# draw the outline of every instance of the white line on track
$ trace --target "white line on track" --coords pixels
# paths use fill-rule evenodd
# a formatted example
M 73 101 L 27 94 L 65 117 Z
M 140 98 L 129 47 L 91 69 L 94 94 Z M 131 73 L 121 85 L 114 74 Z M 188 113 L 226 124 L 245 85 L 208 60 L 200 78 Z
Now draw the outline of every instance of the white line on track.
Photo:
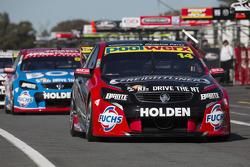
M 230 114 L 233 114 L 243 116 L 250 116 L 250 114 L 241 113 L 230 111 Z
M 4 138 L 15 146 L 28 156 L 37 166 L 42 167 L 55 167 L 55 165 L 53 164 L 47 159 L 37 151 L 25 143 L 8 132 L 0 128 L 0 136 L 4 137 Z
M 249 126 L 250 128 L 250 123 L 248 123 L 240 121 L 234 120 L 229 121 L 234 124 L 246 126 Z
M 250 107 L 248 106 L 238 105 L 230 104 L 230 107 L 239 108 L 250 109 Z

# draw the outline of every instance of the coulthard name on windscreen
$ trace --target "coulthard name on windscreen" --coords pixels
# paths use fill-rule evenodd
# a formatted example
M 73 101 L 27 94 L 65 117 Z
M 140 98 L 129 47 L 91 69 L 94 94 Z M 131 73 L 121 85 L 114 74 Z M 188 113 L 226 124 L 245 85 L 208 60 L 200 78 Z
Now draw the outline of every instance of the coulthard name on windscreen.
M 199 59 L 191 54 L 180 53 L 172 52 L 132 52 L 128 53 L 117 53 L 105 55 L 102 64 L 102 75 L 110 77 L 115 76 L 123 77 L 130 76 L 153 75 L 181 75 L 196 76 L 200 76 L 204 74 L 204 68 L 201 63 Z
M 47 70 L 66 69 L 73 69 L 80 68 L 80 58 L 78 57 L 41 57 L 39 58 L 29 58 L 24 60 L 21 66 L 21 70 L 23 71 L 42 70 Z

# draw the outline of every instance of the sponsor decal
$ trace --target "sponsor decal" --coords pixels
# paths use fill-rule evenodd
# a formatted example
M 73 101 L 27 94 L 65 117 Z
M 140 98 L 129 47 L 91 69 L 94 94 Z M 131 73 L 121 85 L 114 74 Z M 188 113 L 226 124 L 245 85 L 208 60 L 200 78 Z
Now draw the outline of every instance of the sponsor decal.
M 201 94 L 201 100 L 202 100 L 211 99 L 209 100 L 215 99 L 219 99 L 220 98 L 219 93 L 208 93 L 204 94 Z
M 118 124 L 121 124 L 122 122 L 123 116 L 118 114 L 116 110 L 115 111 L 115 106 L 108 106 L 104 111 L 103 113 L 99 115 L 98 123 L 99 122 L 100 122 L 102 126 L 104 131 L 107 132 L 108 132 L 112 131 L 114 127 Z
M 168 108 L 140 108 L 140 117 L 189 117 L 191 114 L 190 108 L 189 107 L 185 108 L 178 107 L 174 108 L 166 107 Z
M 109 100 L 110 99 L 118 100 L 123 101 L 127 101 L 128 97 L 128 95 L 123 94 L 111 93 L 107 93 L 105 97 L 105 99 Z
M 40 79 L 36 79 L 36 82 L 41 83 L 54 83 L 57 82 L 55 83 L 69 82 L 74 82 L 74 79 L 72 78 L 56 78 L 52 79 L 42 78 Z
M 26 82 L 22 82 L 21 87 L 23 88 L 36 89 L 36 84 L 28 83 Z
M 135 85 L 133 86 L 126 87 L 128 88 L 126 89 L 130 92 L 136 92 L 136 91 L 140 92 L 149 91 L 149 88 L 145 87 L 147 86 L 139 85 Z
M 91 47 L 83 46 L 82 48 L 81 46 L 81 51 L 80 49 L 81 53 L 86 54 L 90 54 L 93 49 L 93 47 Z
M 112 79 L 110 82 L 110 84 L 114 84 L 113 85 L 121 83 L 127 83 L 140 82 L 157 81 L 173 81 L 184 82 L 201 83 L 210 84 L 210 81 L 204 78 L 196 78 L 190 77 L 172 76 L 164 76 L 159 75 L 155 76 L 146 76 L 134 77 L 130 77 L 119 79 Z
M 29 106 L 27 105 L 33 102 L 33 97 L 30 96 L 29 91 L 23 91 L 22 93 L 21 91 L 20 97 L 19 95 L 17 101 L 21 107 L 24 107 Z
M 39 73 L 27 73 L 26 75 L 27 79 L 42 78 L 40 77 L 49 76 L 54 77 L 65 76 L 69 74 L 71 75 L 75 75 L 73 73 L 64 71 L 50 71 L 48 72 L 44 73 L 46 74 L 41 73 L 37 72 Z
M 94 100 L 96 101 L 94 103 L 97 105 L 95 106 L 99 106 L 100 102 L 100 99 L 96 99 L 98 100 Z
M 212 19 L 213 17 L 213 12 L 212 8 L 183 8 L 181 11 L 182 19 L 189 19 L 193 20 L 198 19 Z
M 44 99 L 70 99 L 71 97 L 71 92 L 56 92 L 50 93 L 44 92 L 43 95 Z
M 105 50 L 105 55 L 114 53 L 118 53 L 135 52 L 171 52 L 184 53 L 188 53 L 192 54 L 193 53 L 190 47 L 186 46 L 158 46 L 154 45 L 156 46 L 116 46 L 106 47 Z
M 220 129 L 222 124 L 224 120 L 224 113 L 221 108 L 221 105 L 219 104 L 215 104 L 217 105 L 214 105 L 211 111 L 211 113 L 206 115 L 206 123 L 210 123 L 214 128 L 214 130 L 218 130 Z
M 36 79 L 36 82 L 41 83 L 39 82 L 44 83 L 49 83 L 53 82 L 49 79 L 45 78 L 40 78 L 42 79 Z
M 198 94 L 199 90 L 199 87 L 195 87 L 179 86 L 153 86 L 152 89 L 154 91 L 173 91 L 188 92 L 197 92 Z

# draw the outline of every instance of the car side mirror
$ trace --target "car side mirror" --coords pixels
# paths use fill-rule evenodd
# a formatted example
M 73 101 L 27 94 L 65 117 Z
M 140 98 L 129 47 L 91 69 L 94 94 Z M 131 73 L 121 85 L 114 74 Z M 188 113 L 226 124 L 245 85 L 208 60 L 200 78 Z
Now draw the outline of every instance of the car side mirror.
M 75 77 L 79 77 L 90 78 L 92 76 L 91 69 L 87 68 L 79 68 L 75 70 L 74 75 Z
M 15 73 L 15 69 L 13 68 L 4 68 L 4 73 L 10 74 L 14 74 Z
M 214 68 L 210 69 L 210 74 L 215 78 L 224 77 L 225 73 L 224 69 L 222 68 Z

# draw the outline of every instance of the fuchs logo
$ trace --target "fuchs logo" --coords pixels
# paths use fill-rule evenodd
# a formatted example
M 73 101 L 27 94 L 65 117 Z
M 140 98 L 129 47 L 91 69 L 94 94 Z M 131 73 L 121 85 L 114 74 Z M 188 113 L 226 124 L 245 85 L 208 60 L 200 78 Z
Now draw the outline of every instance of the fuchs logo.
M 214 130 L 218 130 L 220 129 L 224 119 L 224 112 L 222 111 L 221 106 L 220 104 L 216 104 L 212 109 L 210 114 L 207 114 L 206 119 L 206 123 L 210 123 L 214 128 Z
M 98 122 L 100 122 L 102 126 L 104 131 L 106 132 L 110 132 L 117 124 L 121 124 L 123 117 L 122 115 L 118 115 L 117 111 L 116 111 L 114 106 L 108 106 L 104 111 L 99 117 Z
M 20 96 L 19 96 L 17 100 L 19 103 L 21 107 L 25 107 L 33 101 L 33 97 L 31 97 L 28 91 L 23 91 Z

